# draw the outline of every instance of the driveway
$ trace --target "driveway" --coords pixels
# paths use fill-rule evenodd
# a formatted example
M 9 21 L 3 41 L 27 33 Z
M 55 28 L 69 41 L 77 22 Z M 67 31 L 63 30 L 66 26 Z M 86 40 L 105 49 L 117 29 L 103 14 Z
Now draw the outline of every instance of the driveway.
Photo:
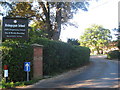
M 77 69 L 78 70 L 73 70 L 63 74 L 56 77 L 51 78 L 39 81 L 39 82 L 33 85 L 28 86 L 25 88 L 118 88 L 118 85 L 120 85 L 120 83 L 118 83 L 118 78 L 120 81 L 120 77 L 118 77 L 118 64 L 120 64 L 120 62 L 111 60 L 107 60 L 103 58 L 105 58 L 105 56 L 91 56 L 91 60 L 90 58 L 91 63 L 87 66 L 82 67 Z

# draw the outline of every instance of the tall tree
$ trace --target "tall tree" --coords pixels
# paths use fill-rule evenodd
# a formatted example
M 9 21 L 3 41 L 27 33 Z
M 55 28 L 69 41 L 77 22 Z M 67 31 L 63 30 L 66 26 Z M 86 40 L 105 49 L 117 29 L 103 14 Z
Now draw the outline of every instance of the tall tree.
M 53 40 L 58 40 L 60 35 L 61 30 L 61 26 L 62 22 L 61 21 L 62 16 L 61 7 L 62 9 L 61 5 L 62 3 L 60 1 L 58 4 L 57 2 L 56 10 L 57 8 L 56 13 L 56 24 L 53 36 L 52 35 Z
M 20 2 L 14 3 L 14 5 L 11 3 L 9 3 L 7 2 L 3 4 L 2 2 L 3 6 L 4 6 L 8 5 L 10 9 L 9 8 L 9 12 L 8 16 L 25 17 L 32 19 L 31 18 L 36 22 L 39 22 L 37 26 L 40 26 L 42 27 L 42 29 L 41 28 L 39 29 L 44 30 L 46 34 L 46 37 L 50 39 L 57 40 L 58 40 L 61 32 L 61 24 L 65 23 L 70 19 L 72 18 L 74 13 L 79 9 L 81 9 L 85 11 L 87 11 L 87 7 L 88 3 L 86 1 L 82 2 L 35 2 L 38 3 L 35 8 L 34 6 L 35 5 L 29 2 Z M 42 22 L 43 25 L 41 26 L 41 24 Z M 42 26 L 44 26 L 43 28 Z
M 48 38 L 55 40 L 58 40 L 60 36 L 61 30 L 61 24 L 65 23 L 69 20 L 67 19 L 71 19 L 72 18 L 74 13 L 79 9 L 77 8 L 82 9 L 85 11 L 87 11 L 87 7 L 86 4 L 88 3 L 82 2 L 78 2 L 74 3 L 70 2 L 46 2 L 47 4 L 46 6 L 45 3 L 42 2 L 42 8 L 43 12 L 42 16 L 43 18 L 45 15 L 47 23 L 48 26 L 46 27 L 49 27 L 47 31 L 48 35 Z M 48 20 L 46 16 L 46 14 L 48 15 L 50 19 Z M 40 6 L 38 5 L 37 9 L 39 7 L 41 6 L 41 2 L 40 4 L 39 2 Z
M 92 25 L 90 28 L 86 28 L 85 32 L 84 33 L 81 37 L 80 39 L 80 43 L 82 46 L 86 46 L 96 50 L 98 54 L 100 54 L 100 50 L 103 50 L 103 47 L 108 44 L 109 40 L 110 41 L 112 37 L 110 34 L 110 30 L 108 29 L 106 29 L 99 25 L 94 25 L 96 24 Z

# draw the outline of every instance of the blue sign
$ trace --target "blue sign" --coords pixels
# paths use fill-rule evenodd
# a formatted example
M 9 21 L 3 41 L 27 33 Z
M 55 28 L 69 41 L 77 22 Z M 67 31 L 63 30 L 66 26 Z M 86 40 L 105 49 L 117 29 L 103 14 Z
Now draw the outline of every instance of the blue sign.
M 29 72 L 30 70 L 30 62 L 25 62 L 24 65 L 24 71 Z

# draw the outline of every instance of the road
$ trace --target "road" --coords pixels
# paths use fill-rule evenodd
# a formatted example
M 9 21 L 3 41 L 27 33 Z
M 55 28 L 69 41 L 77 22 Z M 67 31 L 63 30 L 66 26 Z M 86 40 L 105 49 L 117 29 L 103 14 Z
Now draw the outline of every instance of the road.
M 42 80 L 35 84 L 27 87 L 28 88 L 118 88 L 119 85 L 118 80 L 119 78 L 120 80 L 120 77 L 118 78 L 118 64 L 120 64 L 118 61 L 107 60 L 102 56 L 91 56 L 91 60 L 90 58 L 91 63 L 92 64 L 90 64 L 86 67 L 84 69 L 80 69 L 74 70 L 72 71 L 59 76 L 43 80 Z

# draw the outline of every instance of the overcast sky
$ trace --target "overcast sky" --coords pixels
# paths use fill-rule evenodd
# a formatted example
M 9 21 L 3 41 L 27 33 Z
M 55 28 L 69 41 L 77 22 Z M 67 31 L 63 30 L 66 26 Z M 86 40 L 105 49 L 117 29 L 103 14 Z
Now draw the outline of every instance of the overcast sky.
M 98 2 L 94 1 L 90 2 L 89 11 L 87 12 L 85 12 L 81 10 L 77 13 L 71 21 L 77 24 L 78 25 L 80 26 L 78 28 L 70 27 L 71 26 L 67 27 L 64 31 L 63 29 L 62 32 L 61 37 L 62 41 L 67 41 L 67 38 L 74 38 L 79 39 L 80 37 L 80 35 L 82 35 L 84 31 L 84 29 L 89 27 L 93 24 L 103 25 L 104 28 L 112 30 L 112 29 L 117 28 L 118 28 L 118 1 L 120 0 L 99 0 Z

